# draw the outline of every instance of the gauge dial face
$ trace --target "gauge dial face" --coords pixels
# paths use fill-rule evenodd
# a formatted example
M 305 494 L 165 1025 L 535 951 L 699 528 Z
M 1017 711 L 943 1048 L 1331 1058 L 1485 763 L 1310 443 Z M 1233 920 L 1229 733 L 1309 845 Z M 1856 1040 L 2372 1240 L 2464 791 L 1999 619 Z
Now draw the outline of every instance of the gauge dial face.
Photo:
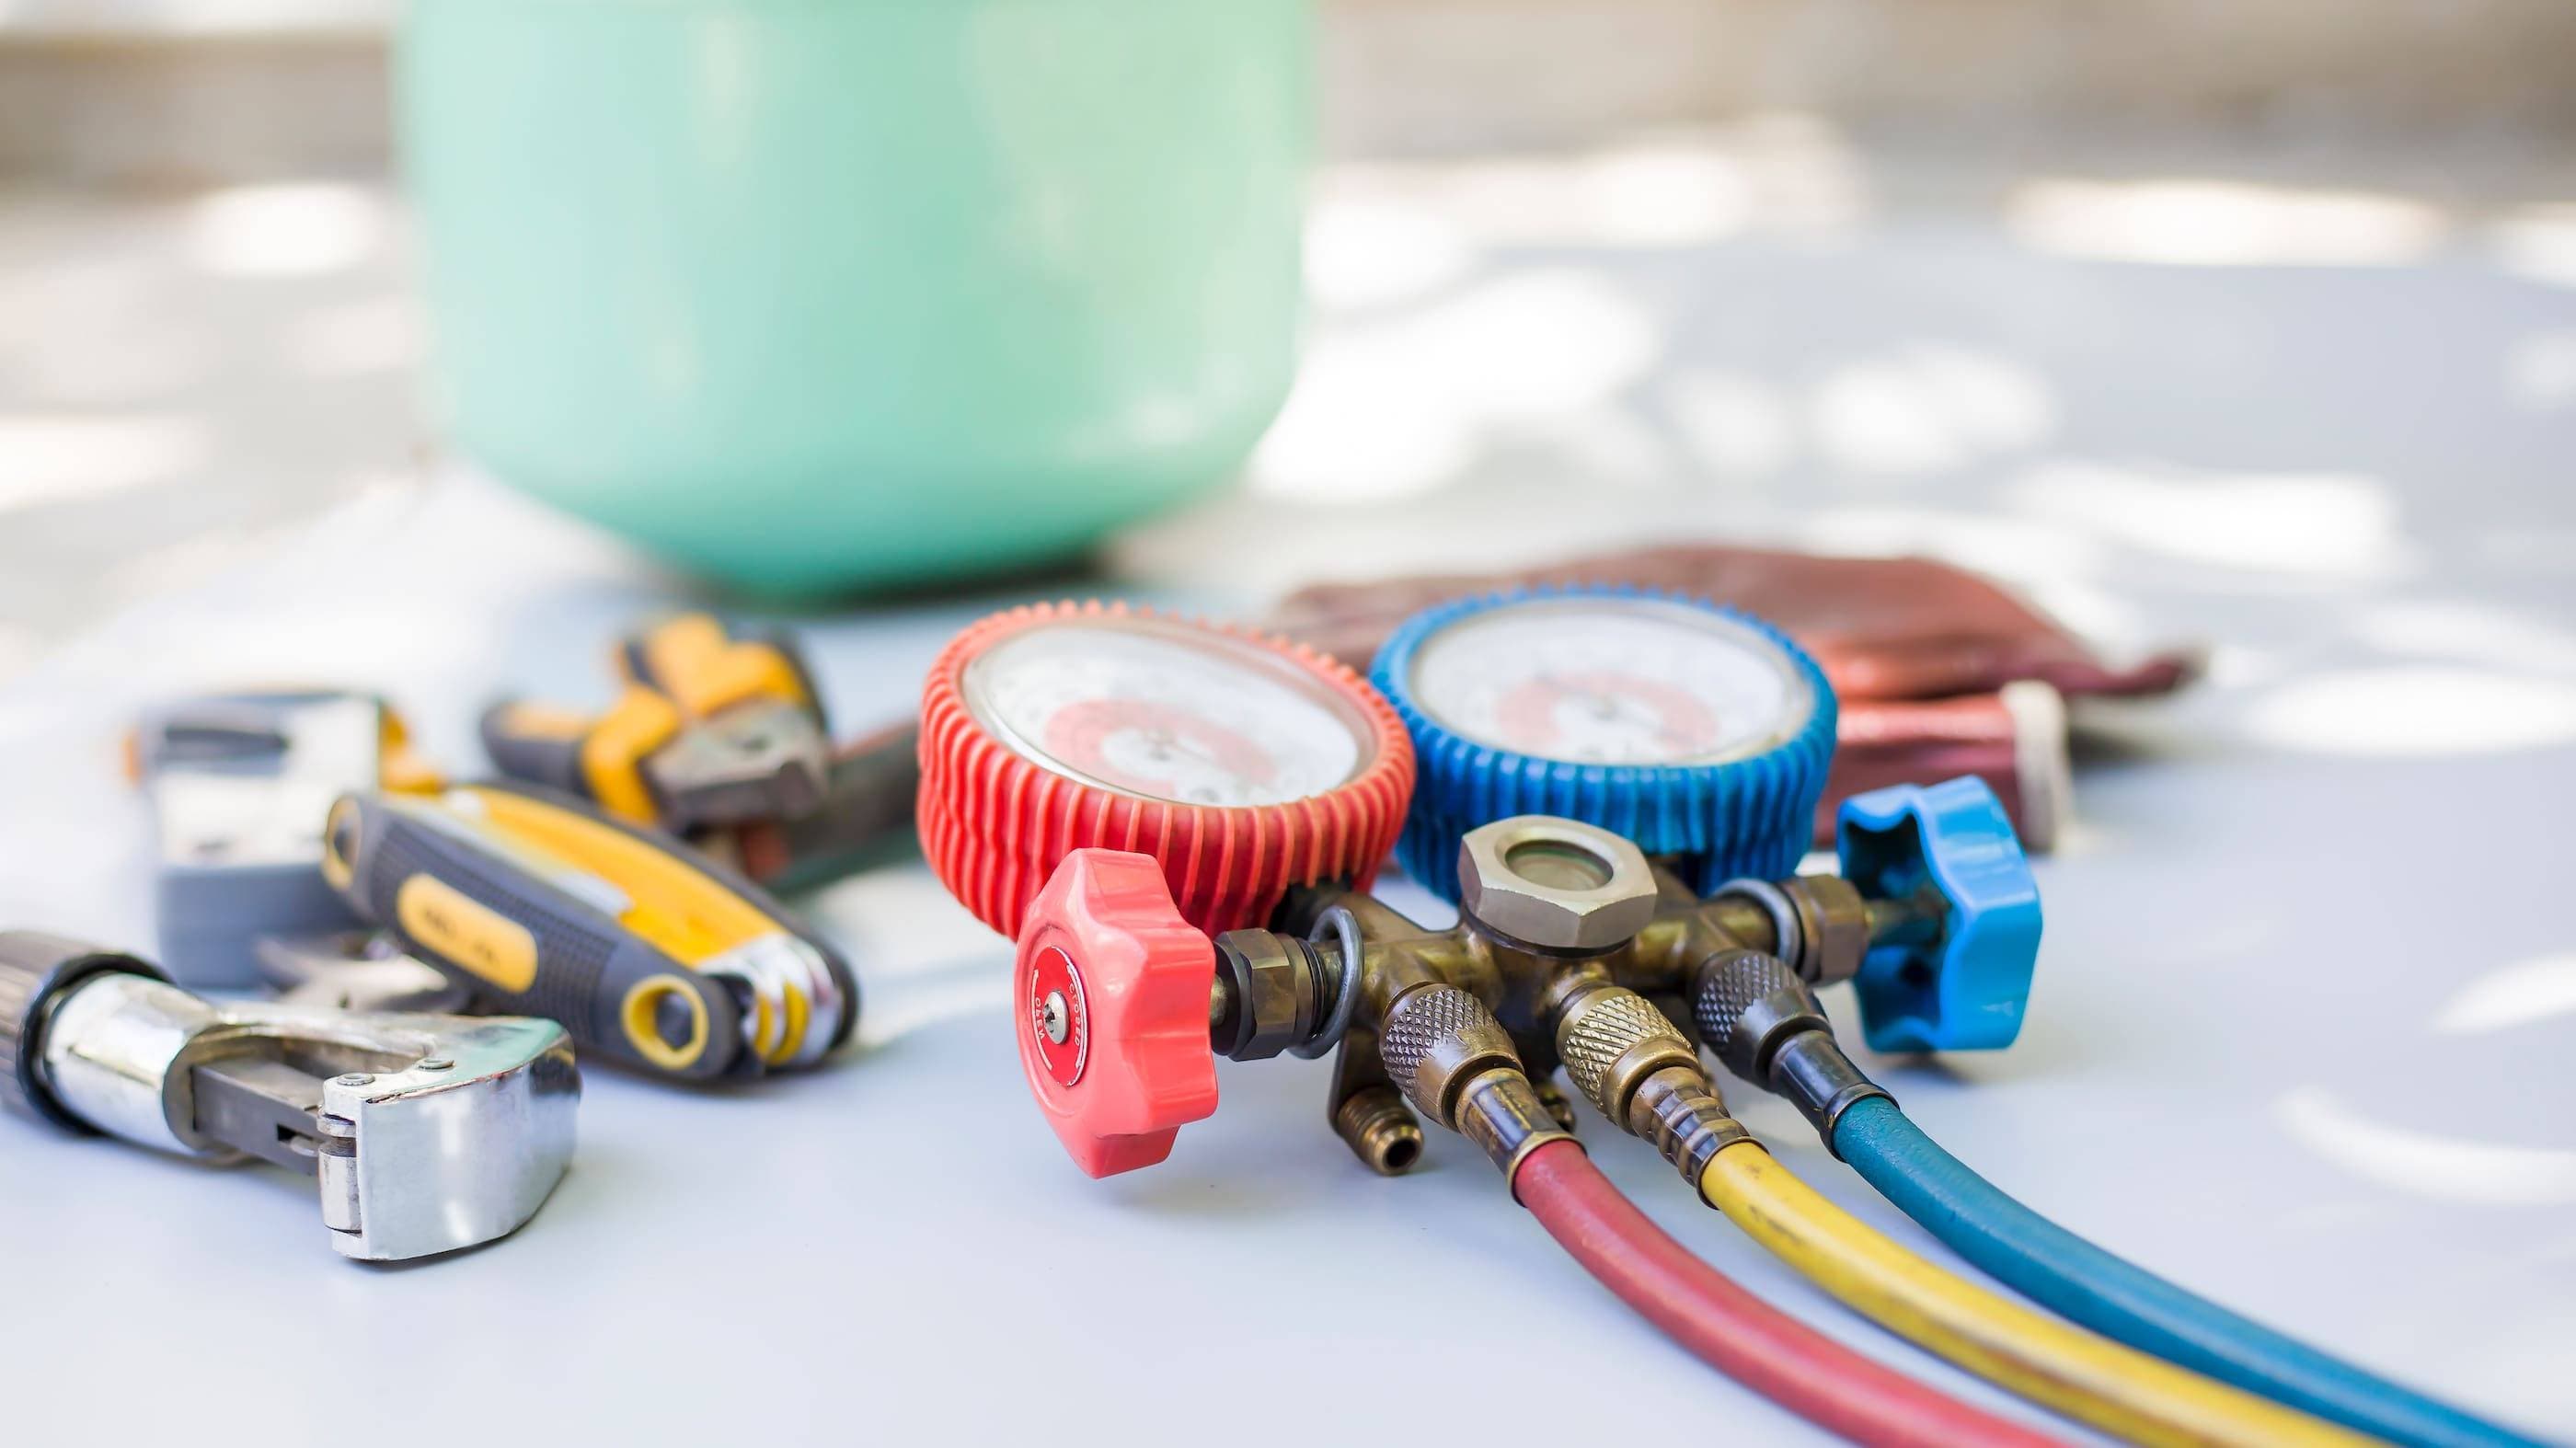
M 1575 597 L 1531 600 L 1471 614 L 1429 636 L 1416 650 L 1408 683 L 1415 700 L 1442 726 L 1475 742 L 1546 760 L 1617 765 L 1684 765 L 1716 763 L 1758 755 L 1796 737 L 1816 706 L 1810 683 L 1787 651 L 1751 627 L 1713 611 L 1652 599 Z
M 969 710 L 998 740 L 1035 764 L 1075 780 L 1159 800 L 1219 808 L 1276 804 L 1325 793 L 1354 778 L 1371 760 L 1368 724 L 1350 705 L 1291 660 L 1255 643 L 1191 625 L 1147 618 L 1111 617 L 1048 623 L 1010 636 L 968 662 L 960 682 Z

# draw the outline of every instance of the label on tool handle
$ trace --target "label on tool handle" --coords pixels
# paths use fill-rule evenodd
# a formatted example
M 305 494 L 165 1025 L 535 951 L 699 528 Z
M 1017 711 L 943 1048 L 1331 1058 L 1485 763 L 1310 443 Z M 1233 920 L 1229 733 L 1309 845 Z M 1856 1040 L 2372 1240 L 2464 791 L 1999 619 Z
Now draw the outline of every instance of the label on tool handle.
M 533 990 L 538 975 L 539 951 L 534 932 L 432 874 L 420 872 L 404 878 L 394 891 L 395 927 L 420 947 L 475 976 L 480 985 L 511 995 L 523 995 Z

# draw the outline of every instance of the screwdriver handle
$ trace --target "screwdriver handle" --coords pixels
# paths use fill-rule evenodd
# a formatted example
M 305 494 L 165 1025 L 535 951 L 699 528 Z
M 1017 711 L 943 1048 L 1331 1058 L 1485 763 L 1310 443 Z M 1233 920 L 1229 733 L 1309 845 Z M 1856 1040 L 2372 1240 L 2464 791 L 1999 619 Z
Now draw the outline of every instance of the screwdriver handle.
M 594 718 L 546 704 L 511 698 L 490 706 L 479 719 L 479 734 L 492 765 L 506 776 L 587 798 L 593 797 L 583 768 L 582 747 L 595 722 Z
M 488 836 L 442 812 L 446 806 L 364 793 L 345 795 L 334 805 L 325 829 L 324 875 L 363 916 L 396 934 L 408 951 L 470 987 L 485 1010 L 549 1018 L 562 1024 L 583 1052 L 602 1052 L 666 1077 L 697 1082 L 758 1066 L 744 1046 L 740 1006 L 721 980 L 685 965 L 623 925 L 626 902 L 615 887 Z M 542 801 L 542 808 L 591 820 L 590 812 L 568 798 Z
M 672 701 L 688 719 L 703 719 L 732 706 L 752 700 L 776 700 L 801 706 L 822 728 L 826 722 L 810 669 L 792 635 L 783 630 L 735 631 L 711 614 L 690 612 L 667 619 L 622 641 L 617 654 L 618 671 L 629 683 L 654 690 Z
M 593 716 L 547 704 L 516 699 L 505 700 L 486 710 L 480 721 L 480 736 L 493 765 L 502 775 L 596 803 L 613 816 L 639 824 L 656 825 L 664 812 L 643 770 L 644 761 L 675 738 L 684 722 L 675 704 L 651 688 L 630 683 L 607 712 Z

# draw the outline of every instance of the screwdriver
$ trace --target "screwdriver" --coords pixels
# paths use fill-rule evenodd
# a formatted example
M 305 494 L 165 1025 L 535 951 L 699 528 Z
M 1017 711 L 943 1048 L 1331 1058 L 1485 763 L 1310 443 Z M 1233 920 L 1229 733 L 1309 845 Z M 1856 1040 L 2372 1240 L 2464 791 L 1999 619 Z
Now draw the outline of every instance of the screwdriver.
M 526 785 L 489 783 L 423 796 L 361 791 L 337 800 L 325 825 L 323 874 L 361 916 L 388 931 L 403 950 L 470 990 L 477 1008 L 544 1017 L 563 1023 L 580 1049 L 674 1079 L 697 1081 L 811 1066 L 850 1037 L 860 1002 L 848 963 L 758 887 L 669 836 L 618 821 L 583 801 Z

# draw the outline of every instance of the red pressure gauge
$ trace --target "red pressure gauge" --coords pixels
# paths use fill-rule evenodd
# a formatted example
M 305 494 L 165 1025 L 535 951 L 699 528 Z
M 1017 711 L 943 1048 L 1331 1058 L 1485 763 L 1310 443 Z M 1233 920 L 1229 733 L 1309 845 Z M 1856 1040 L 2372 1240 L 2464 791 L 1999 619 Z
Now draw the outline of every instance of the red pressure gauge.
M 1023 1067 L 1051 1126 L 1084 1168 L 1096 1175 L 1160 1161 L 1180 1124 L 1208 1115 L 1217 1101 L 1207 1016 L 1214 969 L 1210 934 L 1265 923 L 1291 884 L 1333 881 L 1369 885 L 1400 830 L 1414 778 L 1413 748 L 1395 711 L 1352 671 L 1300 645 L 1257 633 L 1096 602 L 1022 607 L 972 624 L 936 660 L 925 687 L 918 822 L 926 854 L 945 886 L 981 919 L 1019 942 L 1013 994 Z
M 1184 920 L 1209 933 L 1262 922 L 1291 883 L 1371 879 L 1399 829 L 1414 777 L 1411 745 L 1393 710 L 1353 672 L 1297 644 L 1257 633 L 1096 602 L 1030 606 L 986 618 L 958 635 L 934 664 L 924 694 L 920 818 L 933 866 L 954 895 L 994 928 L 1016 936 L 1026 907 L 1067 852 L 1091 846 L 1140 852 L 1158 859 Z

